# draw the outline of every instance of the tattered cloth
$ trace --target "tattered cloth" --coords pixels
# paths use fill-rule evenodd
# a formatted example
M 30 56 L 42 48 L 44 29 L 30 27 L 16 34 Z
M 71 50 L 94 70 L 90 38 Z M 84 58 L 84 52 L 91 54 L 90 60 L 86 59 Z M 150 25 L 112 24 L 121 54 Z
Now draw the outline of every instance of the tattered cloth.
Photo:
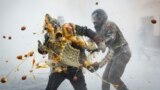
M 61 63 L 62 63 L 69 66 L 78 67 L 82 64 L 79 63 L 79 58 L 80 50 L 73 48 L 70 44 L 66 43 L 64 48 L 62 52 L 62 58 Z

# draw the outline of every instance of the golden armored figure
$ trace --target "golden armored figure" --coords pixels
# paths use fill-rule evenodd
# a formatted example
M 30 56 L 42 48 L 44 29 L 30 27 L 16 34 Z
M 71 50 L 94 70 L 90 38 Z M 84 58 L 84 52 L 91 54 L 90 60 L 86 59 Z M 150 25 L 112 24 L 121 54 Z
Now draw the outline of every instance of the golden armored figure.
M 79 37 L 76 33 L 75 25 L 70 23 L 66 23 L 61 26 L 60 26 L 56 20 L 56 19 L 50 17 L 49 14 L 46 14 L 45 19 L 44 28 L 47 32 L 48 39 L 46 43 L 45 41 L 45 46 L 41 45 L 39 46 L 42 47 L 43 47 L 43 51 L 45 51 L 49 54 L 49 58 L 52 64 L 52 69 L 53 67 L 54 72 L 60 72 L 64 70 L 66 70 L 67 66 L 71 66 L 79 68 L 83 66 L 89 69 L 91 67 L 92 63 L 88 60 L 87 61 L 85 57 L 84 59 L 86 60 L 82 60 L 82 61 L 80 64 L 79 58 L 81 58 L 80 55 L 80 50 L 72 46 L 74 46 L 79 47 L 85 49 L 87 48 L 86 40 L 85 42 L 80 36 Z
M 39 53 L 44 54 L 48 54 L 49 58 L 49 60 L 48 60 L 51 67 L 51 72 L 49 77 L 48 84 L 46 88 L 46 90 L 57 90 L 57 89 L 63 80 L 68 79 L 71 83 L 72 84 L 74 89 L 77 90 L 87 90 L 87 89 L 84 77 L 82 70 L 82 67 L 84 67 L 91 71 L 94 71 L 93 66 L 99 67 L 98 65 L 94 63 L 92 64 L 89 60 L 88 61 L 85 53 L 85 49 L 88 49 L 88 44 L 78 35 L 83 35 L 88 37 L 98 43 L 100 41 L 99 40 L 96 35 L 93 31 L 84 27 L 76 25 L 70 23 L 66 23 L 61 25 L 58 23 L 56 19 L 52 18 L 47 14 L 46 13 L 45 19 L 44 28 L 47 32 L 45 35 L 45 41 L 42 45 L 39 40 L 38 49 Z

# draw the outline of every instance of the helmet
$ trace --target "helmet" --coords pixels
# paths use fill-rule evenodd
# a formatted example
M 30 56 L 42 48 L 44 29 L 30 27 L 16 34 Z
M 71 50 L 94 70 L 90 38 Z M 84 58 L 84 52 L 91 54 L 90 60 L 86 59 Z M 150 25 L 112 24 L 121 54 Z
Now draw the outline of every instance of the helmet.
M 95 9 L 97 10 L 93 11 L 92 16 L 92 20 L 94 25 L 96 29 L 96 30 L 100 29 L 100 28 L 104 22 L 108 19 L 108 15 L 106 13 L 103 9 Z
M 65 20 L 63 16 L 58 16 L 57 20 L 61 26 L 64 24 Z

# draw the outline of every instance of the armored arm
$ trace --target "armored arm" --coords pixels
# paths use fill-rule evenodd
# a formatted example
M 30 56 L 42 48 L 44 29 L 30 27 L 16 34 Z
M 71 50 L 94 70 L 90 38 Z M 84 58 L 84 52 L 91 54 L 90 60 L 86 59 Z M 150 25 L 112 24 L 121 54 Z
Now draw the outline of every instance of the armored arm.
M 117 29 L 118 29 L 116 25 L 117 24 L 111 23 L 110 23 L 106 25 L 106 29 L 108 30 L 105 30 L 105 39 L 106 37 L 105 42 L 106 46 L 112 45 L 116 38 L 117 33 Z
M 117 24 L 111 23 L 110 23 L 106 25 L 106 29 L 107 29 L 105 32 L 105 42 L 104 40 L 106 47 L 113 45 L 116 38 L 117 33 L 117 29 L 118 29 L 116 25 Z M 109 49 L 108 53 L 106 55 L 99 63 L 100 68 L 101 68 L 105 65 L 106 65 L 107 62 L 112 59 L 113 55 L 114 55 L 114 51 L 110 49 Z
M 45 37 L 44 35 L 45 40 L 43 44 L 39 41 L 38 42 L 38 52 L 41 54 L 47 54 L 49 50 L 53 49 L 53 45 L 54 47 L 53 43 L 55 42 L 55 34 L 56 36 L 55 31 L 60 28 L 58 28 L 59 26 L 59 24 L 56 19 L 52 18 L 49 14 L 46 14 L 45 17 L 44 25 L 44 29 L 46 32 Z
M 96 33 L 94 32 L 90 29 L 85 26 L 83 26 L 75 25 L 76 33 L 79 35 L 83 35 L 88 37 L 92 39 L 96 36 Z
M 97 45 L 99 50 L 102 50 L 100 51 L 104 52 L 106 48 L 104 41 L 103 43 L 102 37 L 97 34 L 97 33 L 86 27 L 80 26 L 79 25 L 75 25 L 76 32 L 78 35 L 82 35 L 83 37 L 83 35 L 88 37 L 94 41 Z
M 41 54 L 47 54 L 48 52 L 47 47 L 47 43 L 49 38 L 46 32 L 45 36 L 45 40 L 43 44 L 42 45 L 41 41 L 38 40 L 38 52 Z
M 88 37 L 93 40 L 96 44 L 98 44 L 102 41 L 101 37 L 99 37 L 96 33 L 95 31 L 94 33 L 94 31 L 90 29 L 85 26 L 83 26 L 75 25 L 76 33 L 79 35 L 83 36 L 83 35 Z

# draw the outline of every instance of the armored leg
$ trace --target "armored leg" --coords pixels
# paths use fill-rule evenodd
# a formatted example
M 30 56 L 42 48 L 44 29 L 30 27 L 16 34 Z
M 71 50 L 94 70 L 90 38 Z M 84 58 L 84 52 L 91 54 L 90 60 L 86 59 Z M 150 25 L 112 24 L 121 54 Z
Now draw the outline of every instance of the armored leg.
M 67 79 L 69 79 L 74 89 L 75 90 L 87 90 L 87 89 L 84 77 L 82 70 L 80 68 L 79 70 L 75 68 L 71 69 L 73 70 L 69 70 L 69 72 L 65 75 L 67 75 Z M 75 75 L 77 78 L 76 80 L 72 78 L 74 78 Z
M 126 86 L 122 80 L 121 81 L 121 76 L 123 75 L 126 65 L 128 62 L 131 56 L 130 51 L 128 47 L 124 47 L 121 51 L 117 52 L 113 57 L 111 61 L 110 60 L 107 66 L 103 75 L 103 79 L 109 82 L 118 90 L 128 90 Z M 106 84 L 104 81 L 102 85 L 102 90 L 110 90 L 109 88 L 109 84 Z
M 49 77 L 48 84 L 46 88 L 46 90 L 57 90 L 57 89 L 62 82 L 64 81 L 65 77 L 64 78 L 63 73 L 51 73 Z
M 111 84 L 107 83 L 108 81 L 108 76 L 110 71 L 110 69 L 112 65 L 113 61 L 111 61 L 113 60 L 109 61 L 105 70 L 103 74 L 103 79 L 104 81 L 102 81 L 102 90 L 110 90 L 110 85 Z M 106 81 L 107 81 L 106 83 L 105 81 Z
M 130 56 L 130 52 L 127 48 L 126 46 L 123 50 L 122 48 L 122 51 L 121 51 L 114 56 L 112 60 L 113 62 L 113 63 L 110 69 L 108 77 L 109 82 L 111 82 L 117 90 L 128 90 L 126 86 L 121 79 L 121 77 L 124 72 L 126 65 L 127 64 L 129 60 L 131 55 Z

